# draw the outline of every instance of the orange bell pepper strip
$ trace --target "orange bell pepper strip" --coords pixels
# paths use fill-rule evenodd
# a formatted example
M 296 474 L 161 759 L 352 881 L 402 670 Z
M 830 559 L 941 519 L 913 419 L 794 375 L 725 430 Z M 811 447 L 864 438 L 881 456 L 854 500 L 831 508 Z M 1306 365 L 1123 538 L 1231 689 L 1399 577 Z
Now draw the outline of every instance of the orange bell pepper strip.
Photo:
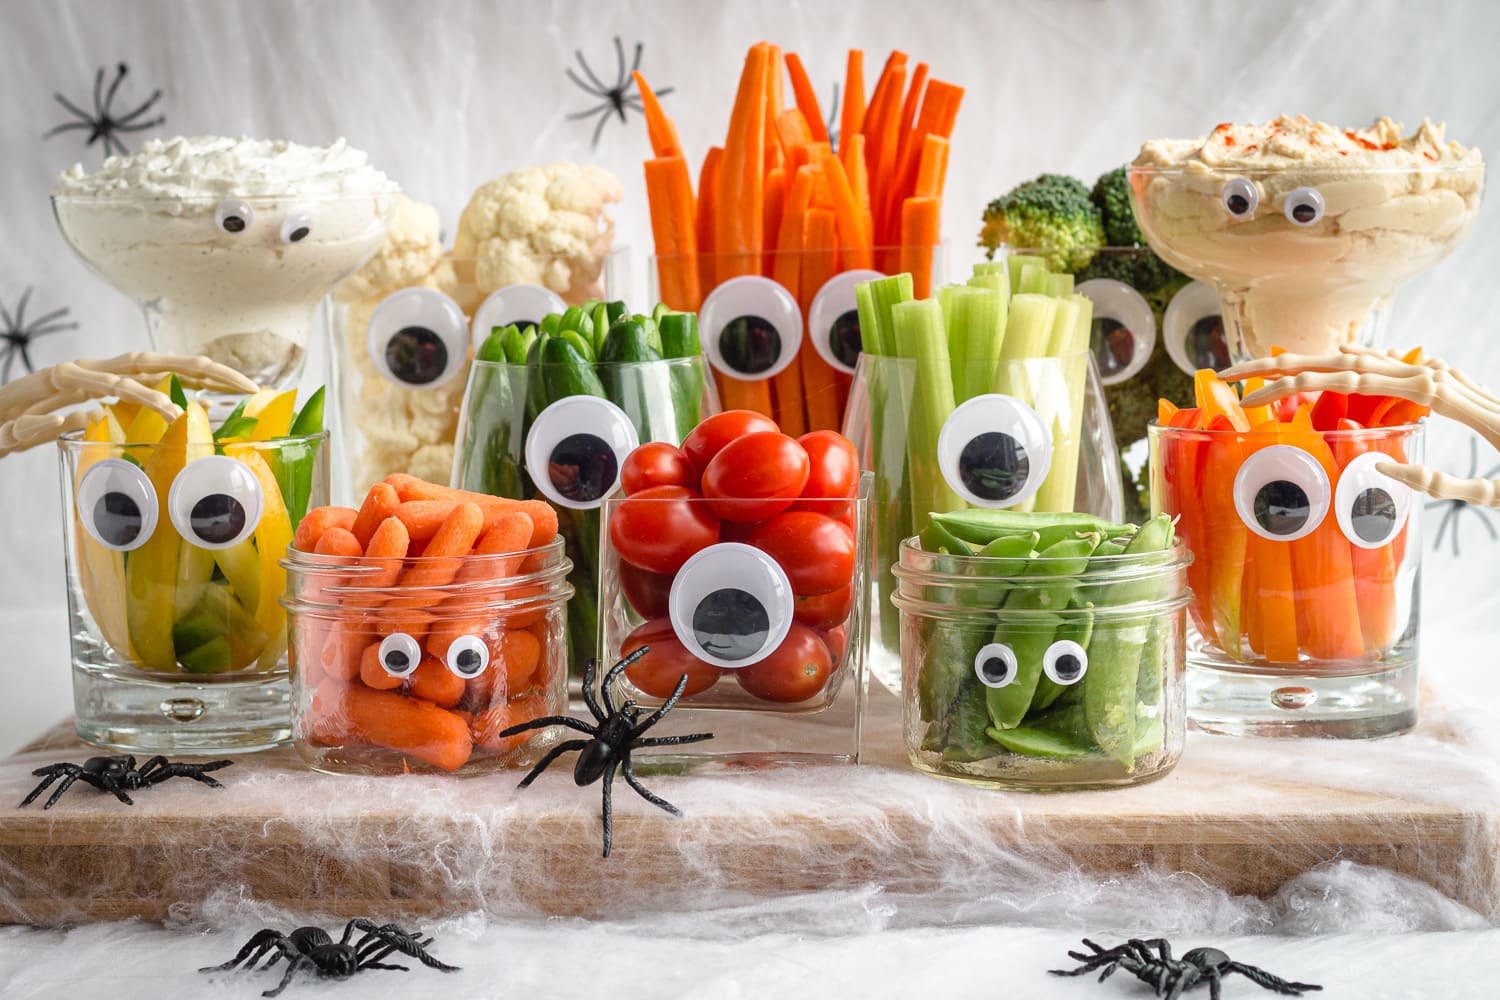
M 1383 651 L 1395 638 L 1397 631 L 1397 600 L 1396 581 L 1399 565 L 1395 542 L 1399 540 L 1404 551 L 1406 529 L 1404 525 L 1391 543 L 1372 549 L 1349 543 L 1363 641 L 1366 653 Z M 1332 442 L 1332 453 L 1340 473 L 1358 456 L 1371 450 L 1371 445 L 1355 436 L 1335 436 Z M 1346 419 L 1340 422 L 1339 431 L 1356 431 L 1361 429 L 1352 421 Z
M 1236 510 L 1234 499 L 1235 477 L 1243 461 L 1243 434 L 1233 428 L 1229 417 L 1221 414 L 1212 419 L 1202 447 L 1200 497 L 1205 514 L 1204 534 L 1209 592 L 1209 610 L 1221 650 L 1234 659 L 1241 659 L 1241 594 L 1246 563 L 1248 530 Z
M 1197 407 L 1202 410 L 1205 423 L 1210 425 L 1216 416 L 1224 416 L 1233 430 L 1244 432 L 1250 430 L 1250 423 L 1239 403 L 1239 397 L 1230 385 L 1220 380 L 1213 369 L 1201 369 L 1193 375 Z
M 1289 543 L 1296 588 L 1296 608 L 1301 649 L 1316 659 L 1342 660 L 1360 657 L 1364 650 L 1351 547 L 1339 528 L 1330 497 L 1326 498 L 1330 510 L 1313 533 Z M 1278 443 L 1300 448 L 1313 456 L 1323 468 L 1330 484 L 1338 482 L 1338 468 L 1326 439 L 1310 427 L 1311 409 L 1303 408 L 1290 427 L 1283 425 L 1278 431 Z
M 1299 642 L 1296 597 L 1291 551 L 1287 543 L 1268 540 L 1251 531 L 1247 539 L 1247 565 L 1255 565 L 1254 578 L 1258 608 L 1252 620 L 1259 629 L 1263 655 L 1270 663 L 1295 664 L 1299 661 Z M 1279 443 L 1280 422 L 1272 420 L 1255 426 L 1245 439 L 1244 456 Z

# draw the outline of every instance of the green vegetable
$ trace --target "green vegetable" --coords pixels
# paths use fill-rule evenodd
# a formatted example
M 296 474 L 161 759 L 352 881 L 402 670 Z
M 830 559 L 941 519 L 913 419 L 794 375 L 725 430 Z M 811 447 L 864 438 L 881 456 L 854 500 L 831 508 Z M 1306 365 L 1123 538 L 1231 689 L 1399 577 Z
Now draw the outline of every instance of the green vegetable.
M 228 438 L 244 437 L 249 435 L 258 423 L 258 419 L 243 416 L 249 397 L 243 398 L 213 433 L 213 437 L 216 443 Z
M 1089 197 L 1100 213 L 1106 245 L 1117 247 L 1130 247 L 1144 245 L 1144 240 L 1133 213 L 1128 168 L 1122 165 L 1100 176 L 1096 181 Z
M 306 401 L 291 423 L 289 432 L 291 437 L 300 437 L 320 434 L 324 426 L 325 398 L 325 387 L 320 386 Z
M 933 513 L 930 521 L 966 542 L 983 546 L 999 538 L 1020 533 L 1026 534 L 1058 528 L 1069 529 L 1078 533 L 1093 532 L 1108 538 L 1123 532 L 1134 532 L 1134 526 L 1114 523 L 1087 513 L 1062 512 L 1029 513 L 1000 509 L 961 509 L 948 512 Z M 1059 539 L 1049 537 L 1046 545 Z
M 1063 175 L 1043 174 L 991 202 L 984 212 L 980 243 L 992 252 L 1001 245 L 1046 251 L 1051 267 L 1072 273 L 1085 265 L 1106 239 L 1100 210 L 1091 202 L 1089 190 L 1078 180 Z
M 952 490 L 938 465 L 938 438 L 943 425 L 955 407 L 947 337 L 939 304 L 931 299 L 894 304 L 891 311 L 896 348 L 900 356 L 915 359 L 915 384 L 907 430 L 907 461 L 912 505 L 915 510 L 949 510 L 963 505 L 962 499 Z
M 174 372 L 169 379 L 169 390 L 168 394 L 171 401 L 184 411 L 187 407 L 188 403 L 184 389 L 177 375 Z

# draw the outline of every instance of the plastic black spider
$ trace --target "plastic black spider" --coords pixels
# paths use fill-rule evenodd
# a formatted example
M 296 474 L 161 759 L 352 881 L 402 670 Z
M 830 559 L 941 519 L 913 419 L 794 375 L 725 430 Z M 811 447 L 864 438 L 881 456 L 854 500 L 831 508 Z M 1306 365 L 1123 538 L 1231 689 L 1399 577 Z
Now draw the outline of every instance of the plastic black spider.
M 65 306 L 27 322 L 25 313 L 33 288 L 28 286 L 19 299 L 13 315 L 0 303 L 0 322 L 4 322 L 0 334 L 0 384 L 8 383 L 15 360 L 18 356 L 28 373 L 36 371 L 29 353 L 30 342 L 49 334 L 78 329 L 78 323 L 64 321 L 70 310 Z
M 498 735 L 503 738 L 531 730 L 560 725 L 585 733 L 592 739 L 566 741 L 552 748 L 520 783 L 519 787 L 526 788 L 564 752 L 581 751 L 574 768 L 574 781 L 580 788 L 603 778 L 603 857 L 610 856 L 612 836 L 611 790 L 617 767 L 631 787 L 646 800 L 675 816 L 682 816 L 681 811 L 670 803 L 646 789 L 634 775 L 630 753 L 638 748 L 687 744 L 711 739 L 713 734 L 706 733 L 649 738 L 641 736 L 675 706 L 688 682 L 687 674 L 681 677 L 670 697 L 649 716 L 641 718 L 642 709 L 631 699 L 616 709 L 610 689 L 621 673 L 648 652 L 649 647 L 641 647 L 613 666 L 604 677 L 600 691 L 607 714 L 602 710 L 592 694 L 596 663 L 591 659 L 584 670 L 583 697 L 597 724 L 562 716 L 540 718 L 508 728 Z
M 1460 557 L 1458 519 L 1465 510 L 1472 509 L 1480 518 L 1480 523 L 1486 530 L 1493 541 L 1500 541 L 1500 536 L 1490 518 L 1492 511 L 1487 508 L 1472 505 L 1460 500 L 1429 500 L 1425 505 L 1425 509 L 1446 508 L 1441 518 L 1434 540 L 1434 552 L 1441 547 L 1444 534 L 1451 530 L 1451 543 L 1453 556 Z M 1471 459 L 1468 473 L 1464 478 L 1493 479 L 1500 475 L 1500 464 L 1481 474 L 1478 471 L 1478 453 L 1477 440 L 1470 438 Z
M 599 119 L 592 136 L 591 148 L 596 148 L 603 128 L 612 113 L 617 114 L 622 123 L 626 122 L 626 108 L 639 112 L 644 111 L 632 75 L 640 66 L 644 44 L 636 42 L 630 68 L 626 68 L 623 43 L 619 36 L 614 36 L 614 44 L 617 56 L 617 79 L 613 85 L 607 85 L 599 79 L 587 64 L 581 50 L 575 50 L 575 57 L 587 80 L 582 79 L 569 68 L 565 68 L 566 76 L 587 94 L 605 99 L 601 103 L 587 110 L 567 115 L 568 120 L 586 119 L 597 115 Z M 664 87 L 653 91 L 659 99 L 673 92 L 674 87 Z
M 65 762 L 42 767 L 33 771 L 33 776 L 46 776 L 19 805 L 23 808 L 33 801 L 55 781 L 63 779 L 43 806 L 44 810 L 52 807 L 69 787 L 81 780 L 101 791 L 111 793 L 127 805 L 134 804 L 126 790 L 137 790 L 149 787 L 173 777 L 187 777 L 214 787 L 224 787 L 205 773 L 232 765 L 233 761 L 223 760 L 200 764 L 172 763 L 163 756 L 153 756 L 137 770 L 135 756 L 89 757 L 82 766 Z
M 447 965 L 428 955 L 425 949 L 434 939 L 420 938 L 394 924 L 376 925 L 368 919 L 355 918 L 347 922 L 340 941 L 334 942 L 328 932 L 317 926 L 302 926 L 287 934 L 269 928 L 256 933 L 232 960 L 217 966 L 201 968 L 204 973 L 234 969 L 243 963 L 246 970 L 254 970 L 258 961 L 269 952 L 275 952 L 261 968 L 266 970 L 283 958 L 289 963 L 278 986 L 261 994 L 266 997 L 279 996 L 299 970 L 311 970 L 320 978 L 346 979 L 363 970 L 409 971 L 406 966 L 380 963 L 382 959 L 396 951 L 419 960 L 425 966 L 445 972 L 459 971 L 457 967 Z M 364 932 L 352 945 L 350 939 L 355 929 Z
M 1085 938 L 1082 943 L 1092 950 L 1092 955 L 1070 950 L 1068 956 L 1084 964 L 1072 970 L 1050 970 L 1054 976 L 1077 976 L 1102 968 L 1099 981 L 1106 979 L 1118 968 L 1122 968 L 1153 988 L 1156 995 L 1175 1000 L 1187 991 L 1209 984 L 1211 1000 L 1220 1000 L 1222 978 L 1232 973 L 1241 974 L 1264 989 L 1286 996 L 1300 996 L 1306 991 L 1320 991 L 1322 986 L 1285 981 L 1256 967 L 1232 961 L 1226 953 L 1214 948 L 1196 948 L 1188 951 L 1179 959 L 1173 959 L 1169 943 L 1164 939 L 1131 939 L 1115 948 L 1105 949 Z
M 90 131 L 86 147 L 102 140 L 106 156 L 114 149 L 123 155 L 129 152 L 116 133 L 139 132 L 162 124 L 166 121 L 164 114 L 145 121 L 136 120 L 155 105 L 163 93 L 157 88 L 145 102 L 128 113 L 115 117 L 111 110 L 112 103 L 121 84 L 128 72 L 128 66 L 122 62 L 117 65 L 117 72 L 106 93 L 104 89 L 105 66 L 98 67 L 94 81 L 92 114 L 81 109 L 59 93 L 54 93 L 54 99 L 78 119 L 58 125 L 43 135 L 46 139 L 65 131 L 86 129 Z

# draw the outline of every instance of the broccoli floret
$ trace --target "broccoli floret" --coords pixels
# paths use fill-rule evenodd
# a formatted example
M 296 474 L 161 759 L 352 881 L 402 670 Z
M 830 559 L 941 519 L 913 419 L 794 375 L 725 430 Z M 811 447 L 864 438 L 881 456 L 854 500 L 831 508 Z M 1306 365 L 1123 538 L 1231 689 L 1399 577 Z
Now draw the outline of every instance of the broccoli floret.
M 1091 201 L 1101 213 L 1105 235 L 1110 246 L 1127 246 L 1144 245 L 1144 240 L 1132 211 L 1130 186 L 1126 167 L 1122 166 L 1104 174 L 1098 178 L 1090 195 Z
M 1171 298 L 1191 279 L 1164 262 L 1147 248 L 1141 248 L 1132 252 L 1097 253 L 1089 263 L 1076 274 L 1077 282 L 1082 282 L 1097 278 L 1111 278 L 1128 285 L 1140 293 L 1160 319 Z
M 1072 274 L 1088 264 L 1098 247 L 1104 244 L 1105 236 L 1100 211 L 1090 200 L 1088 189 L 1077 179 L 1063 175 L 1045 174 L 1020 185 L 1007 194 L 991 202 L 985 209 L 979 243 L 993 253 L 1001 244 L 1044 252 L 1052 269 Z

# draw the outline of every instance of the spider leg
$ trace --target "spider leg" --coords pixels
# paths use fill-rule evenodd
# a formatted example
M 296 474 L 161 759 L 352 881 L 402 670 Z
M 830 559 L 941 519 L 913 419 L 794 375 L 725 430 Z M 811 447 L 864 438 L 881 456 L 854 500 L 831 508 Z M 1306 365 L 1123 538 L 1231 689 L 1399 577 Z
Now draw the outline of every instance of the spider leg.
M 281 981 L 275 988 L 262 993 L 262 997 L 275 997 L 284 991 L 297 971 L 305 967 L 310 967 L 316 971 L 318 966 L 306 956 L 300 954 L 294 959 L 289 959 L 286 971 Z
M 390 971 L 409 971 L 409 967 L 401 965 L 389 964 L 383 964 L 375 962 L 360 964 L 359 968 L 364 969 L 374 969 Z
M 1219 971 L 1215 968 L 1210 968 L 1206 974 L 1208 978 L 1210 993 L 1210 1000 L 1221 1000 L 1222 977 Z
M 97 69 L 94 83 L 93 96 L 93 104 L 96 118 L 101 119 L 105 118 L 104 107 L 102 100 L 103 83 L 105 68 L 102 66 Z
M 447 965 L 427 954 L 424 947 L 433 939 L 420 940 L 394 923 L 376 927 L 367 920 L 362 927 L 367 933 L 366 937 L 374 942 L 378 950 L 368 954 L 368 960 L 359 963 L 371 968 L 370 963 L 377 962 L 394 950 L 419 960 L 425 966 L 443 971 L 457 971 L 456 967 Z
M 636 739 L 632 741 L 632 748 L 643 747 L 670 746 L 699 742 L 713 738 L 713 733 L 701 733 L 662 737 Z
M 102 109 L 106 114 L 112 103 L 118 89 L 122 83 L 128 71 L 126 64 L 120 62 L 117 66 L 117 74 L 111 83 L 103 102 Z
M 594 96 L 607 97 L 607 91 L 602 88 L 602 84 L 598 87 L 593 86 L 578 77 L 571 69 L 565 68 L 564 73 L 572 82 L 586 93 Z
M 616 763 L 611 763 L 607 768 L 603 777 L 602 805 L 603 825 L 603 849 L 602 856 L 607 859 L 610 855 L 612 842 L 612 786 L 615 775 Z
M 587 118 L 602 111 L 606 113 L 613 108 L 612 101 L 607 101 L 586 110 L 569 114 L 565 116 L 565 120 L 578 120 Z
M 25 807 L 40 796 L 51 784 L 69 772 L 63 768 L 72 767 L 77 765 L 51 765 L 47 767 L 37 769 L 33 772 L 33 776 L 47 775 L 22 801 L 18 807 Z
M 54 93 L 54 99 L 67 109 L 71 113 L 75 115 L 83 124 L 91 126 L 95 117 L 79 108 L 60 93 Z
M 128 133 L 143 131 L 155 127 L 164 123 L 166 119 L 164 115 L 141 122 L 134 122 L 127 124 L 122 124 L 118 122 L 113 123 L 113 131 Z
M 27 286 L 17 303 L 15 316 L 13 324 L 7 314 L 6 321 L 7 325 L 17 330 L 24 331 L 26 325 L 25 320 L 25 311 L 35 286 Z
M 619 90 L 627 80 L 629 75 L 626 69 L 623 43 L 620 36 L 616 35 L 612 38 L 617 58 L 617 70 L 616 83 L 612 90 Z
M 636 726 L 632 731 L 632 737 L 638 736 L 650 728 L 664 716 L 678 702 L 687 683 L 688 675 L 683 673 L 669 698 L 650 715 Z
M 34 332 L 52 322 L 65 316 L 70 310 L 66 307 L 62 307 L 35 319 L 23 328 L 23 324 L 19 318 L 14 325 L 25 332 Z M 21 305 L 24 309 L 25 302 L 24 298 Z
M 79 121 L 62 124 L 51 129 L 42 136 L 43 139 L 50 138 L 62 132 L 78 129 L 93 129 L 92 122 Z
M 249 957 L 247 968 L 253 968 L 255 964 L 264 953 L 286 940 L 284 935 L 273 929 L 263 929 L 254 935 L 231 960 L 219 965 L 200 968 L 198 971 L 204 973 L 229 970 L 237 967 Z M 250 958 L 252 952 L 256 953 Z
M 7 384 L 15 358 L 19 355 L 24 363 L 29 366 L 29 356 L 25 354 L 19 346 L 9 345 L 3 350 L 3 364 L 0 364 L 0 385 Z
M 143 778 L 144 784 L 155 784 L 176 777 L 186 777 L 216 787 L 223 787 L 221 783 L 204 772 L 220 769 L 231 765 L 234 761 L 222 760 L 200 765 L 168 762 L 163 758 L 152 758 L 163 761 L 148 778 Z M 147 768 L 142 768 L 143 775 Z
M 591 149 L 596 149 L 604 126 L 609 121 L 609 116 L 607 112 L 600 116 L 599 120 L 594 129 L 591 139 Z M 624 120 L 623 112 L 620 119 Z
M 632 74 L 639 69 L 641 63 L 643 51 L 643 43 L 637 42 L 635 45 L 633 58 L 630 72 Z
M 1173 982 L 1170 991 L 1166 995 L 1165 1000 L 1179 1000 L 1183 992 L 1188 988 L 1189 978 L 1185 973 L 1179 973 Z
M 603 698 L 604 705 L 610 715 L 615 715 L 618 711 L 611 693 L 611 688 L 620 674 L 649 652 L 650 646 L 642 646 L 621 660 L 614 664 L 606 674 L 600 686 L 600 690 Z
M 563 753 L 574 750 L 581 750 L 588 745 L 589 741 L 581 740 L 571 740 L 560 744 L 552 748 L 533 768 L 519 784 L 517 788 L 526 788 L 552 763 Z
M 592 657 L 585 666 L 582 691 L 582 695 L 586 706 L 594 717 L 597 722 L 601 723 L 605 722 L 605 715 L 601 710 L 593 689 L 593 683 L 597 662 Z
M 118 150 L 119 155 L 128 155 L 128 148 L 114 135 L 113 129 L 106 129 L 102 135 L 104 142 L 106 155 L 109 155 L 111 149 L 114 148 Z
M 43 805 L 44 810 L 49 809 L 57 802 L 65 791 L 74 783 L 82 777 L 81 771 L 74 773 L 69 773 L 58 785 Z
M 1263 988 L 1282 995 L 1297 996 L 1306 991 L 1322 991 L 1321 985 L 1286 981 L 1257 967 L 1232 961 L 1225 971 L 1240 973 Z
M 545 728 L 555 725 L 564 726 L 592 736 L 597 735 L 597 728 L 589 726 L 580 720 L 563 716 L 549 716 L 540 718 L 502 730 L 497 736 L 501 738 L 517 734 L 525 730 Z
M 682 817 L 681 810 L 659 796 L 649 791 L 634 775 L 631 761 L 628 754 L 621 759 L 621 771 L 628 785 L 632 788 L 643 798 L 652 804 L 674 816 Z
M 144 113 L 152 108 L 161 97 L 163 93 L 160 89 L 156 89 L 152 94 L 143 104 L 120 118 L 114 119 L 115 125 L 120 126 L 130 123 Z

